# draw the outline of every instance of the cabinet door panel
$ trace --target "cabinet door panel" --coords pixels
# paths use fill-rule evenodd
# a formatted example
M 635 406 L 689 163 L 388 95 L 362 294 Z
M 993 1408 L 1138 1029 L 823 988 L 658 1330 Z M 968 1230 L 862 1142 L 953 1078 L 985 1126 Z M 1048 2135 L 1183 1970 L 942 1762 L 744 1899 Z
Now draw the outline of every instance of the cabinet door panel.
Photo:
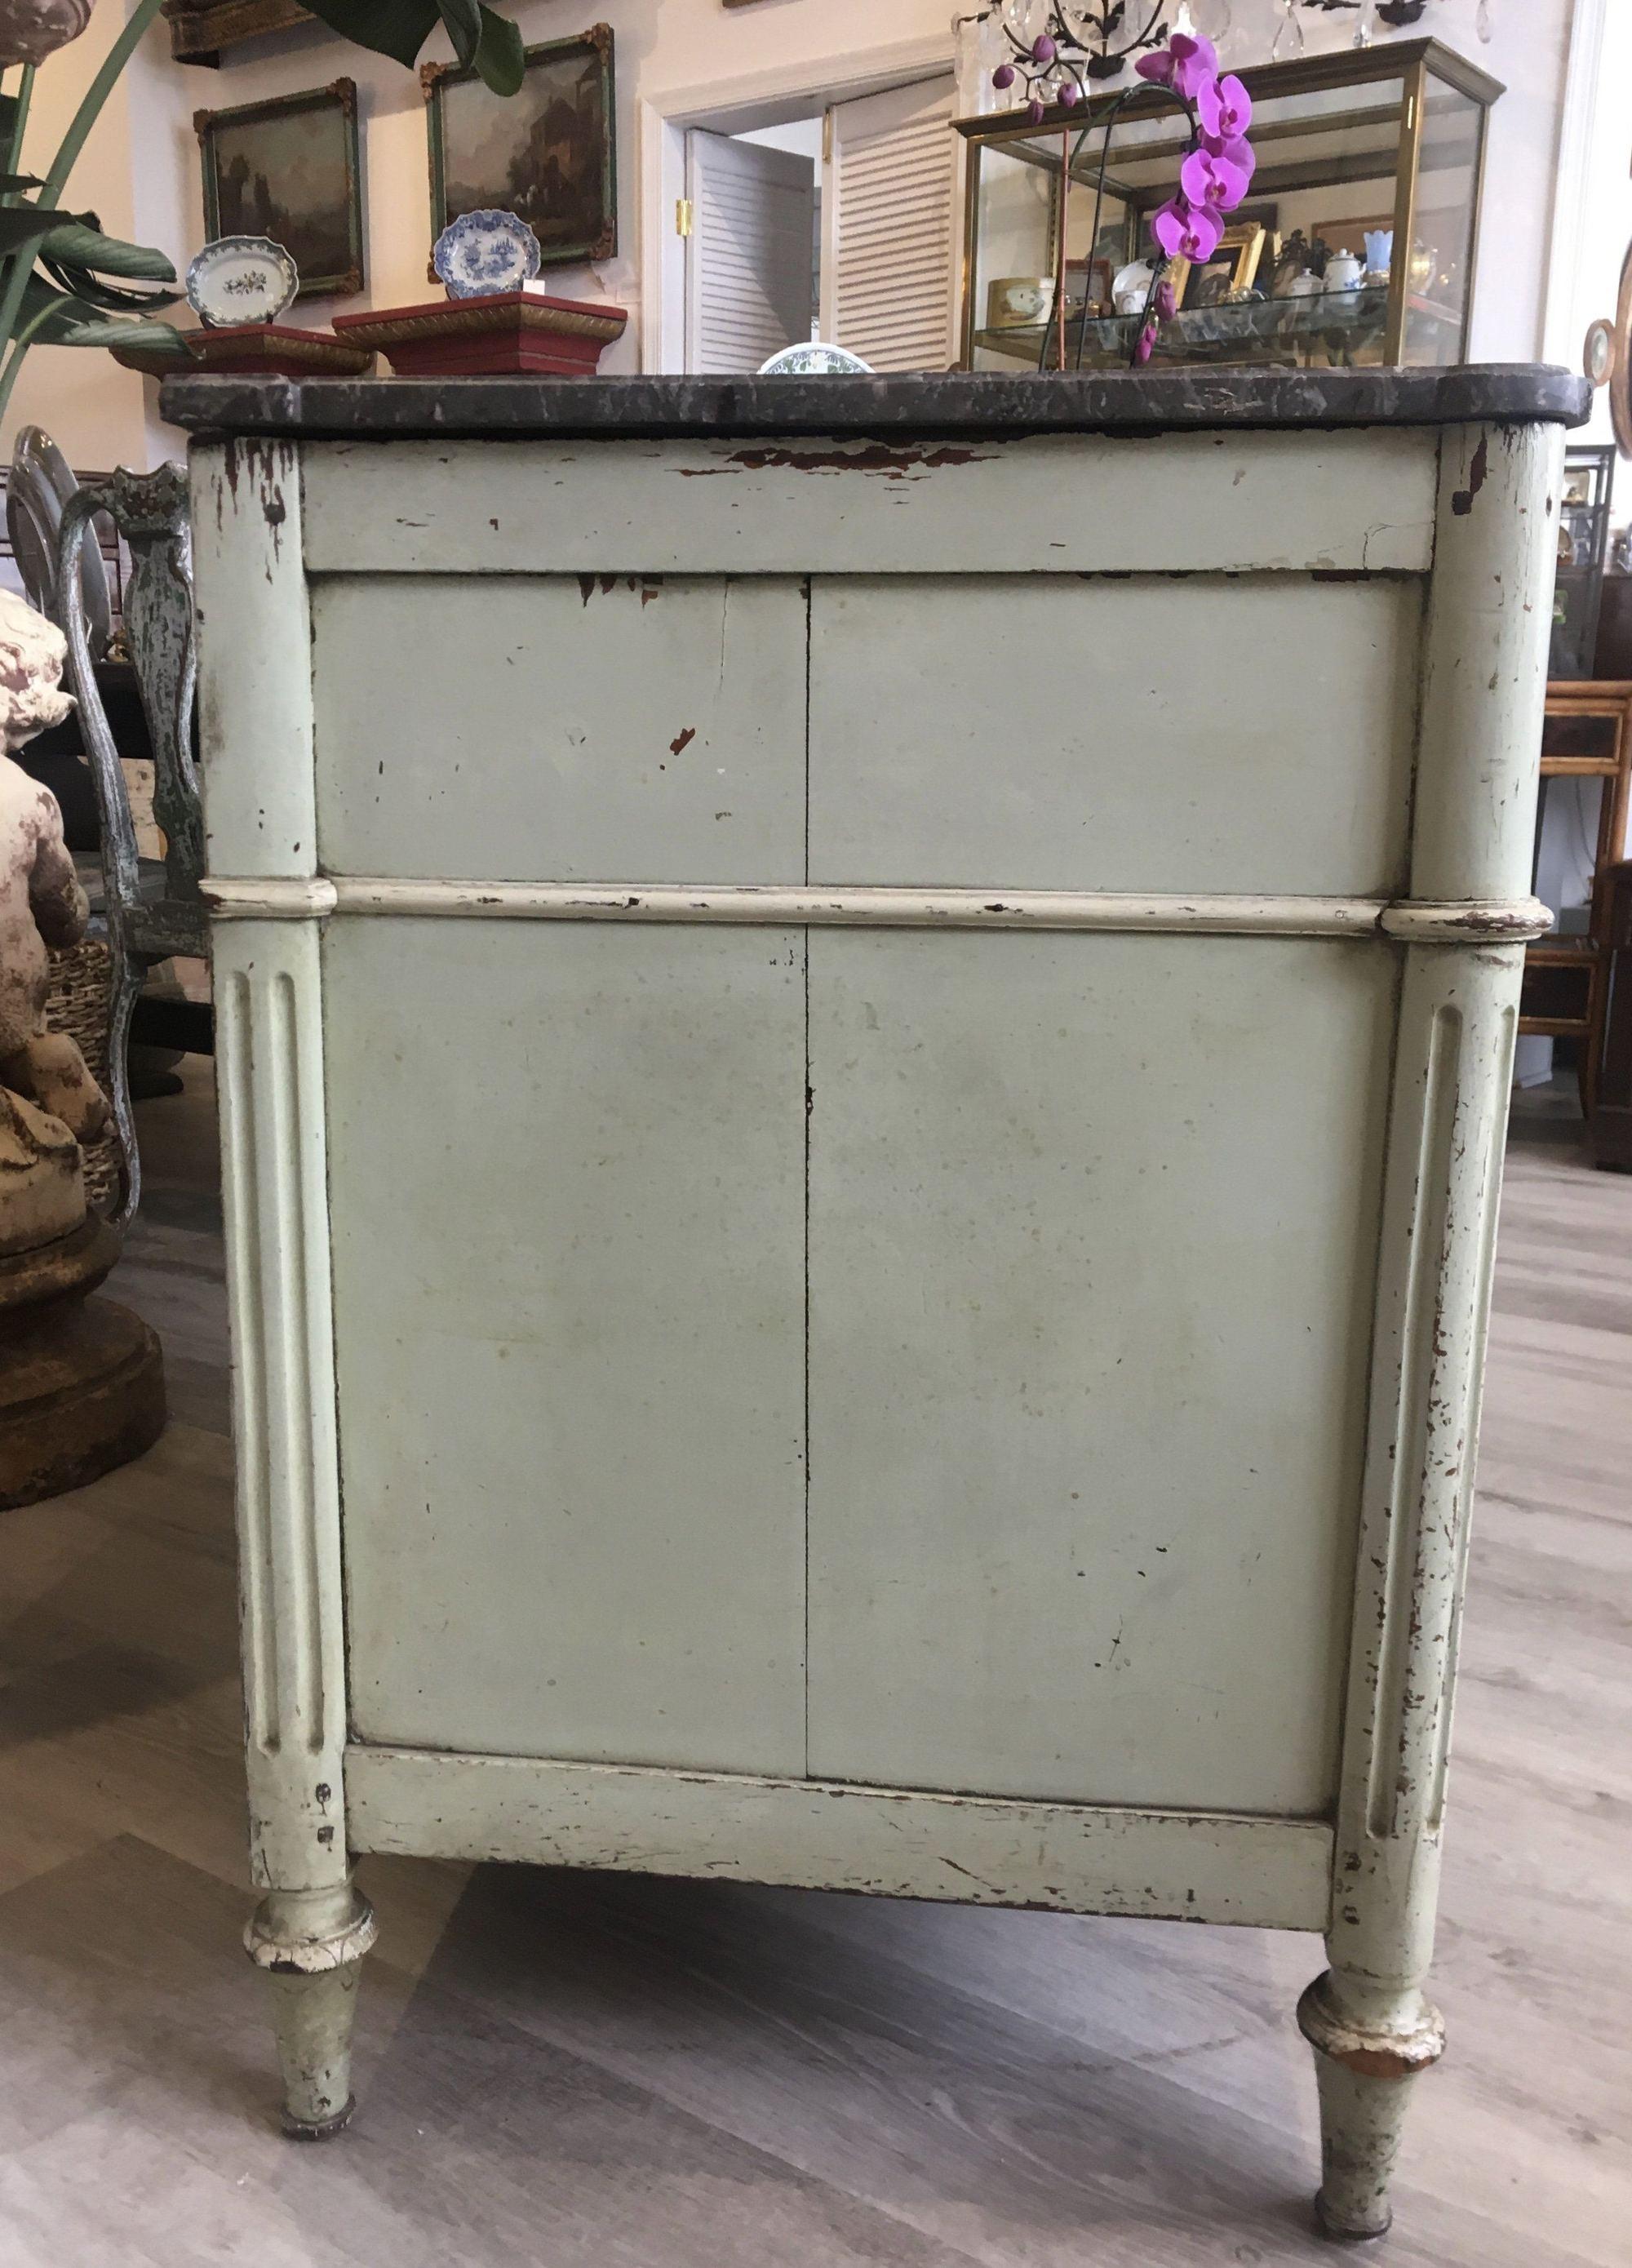
M 1041 1798 L 1309 1815 L 1332 1799 L 1353 1572 L 1394 959 L 1370 942 L 811 933 L 810 1766 L 818 1776 Z
M 1063 576 L 818 578 L 812 590 L 810 877 L 818 883 L 962 885 L 969 887 L 1387 895 L 1405 887 L 1422 593 L 1414 580 L 1329 581 L 1292 576 L 1185 577 L 1150 580 Z
M 362 1740 L 504 1754 L 797 1773 L 804 1764 L 804 941 L 799 932 L 344 918 L 329 924 L 323 966 L 341 1457 L 353 1725 Z
M 502 880 L 793 881 L 804 875 L 806 600 L 795 578 L 389 575 L 320 578 L 313 584 L 312 620 L 319 832 L 323 867 L 330 873 Z

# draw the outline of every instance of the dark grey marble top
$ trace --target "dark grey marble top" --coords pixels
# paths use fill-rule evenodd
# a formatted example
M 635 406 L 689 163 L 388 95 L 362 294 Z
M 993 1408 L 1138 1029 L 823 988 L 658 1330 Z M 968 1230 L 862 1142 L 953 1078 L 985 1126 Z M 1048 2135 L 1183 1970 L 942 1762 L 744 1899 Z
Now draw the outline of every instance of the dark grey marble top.
M 1471 364 L 1445 370 L 1209 371 L 777 378 L 681 377 L 300 379 L 197 376 L 167 379 L 159 398 L 163 416 L 202 434 L 289 432 L 328 437 L 459 436 L 676 437 L 707 435 L 998 435 L 1033 431 L 1154 431 L 1185 429 L 1585 422 L 1591 396 L 1587 380 L 1562 369 L 1528 364 Z

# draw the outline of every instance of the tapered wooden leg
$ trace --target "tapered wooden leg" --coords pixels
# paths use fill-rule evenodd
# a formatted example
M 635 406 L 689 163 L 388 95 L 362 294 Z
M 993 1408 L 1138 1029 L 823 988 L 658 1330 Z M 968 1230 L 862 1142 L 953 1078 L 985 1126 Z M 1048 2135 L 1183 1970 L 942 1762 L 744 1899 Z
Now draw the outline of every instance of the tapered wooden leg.
M 342 2130 L 355 2107 L 350 2083 L 351 2038 L 361 1960 L 377 1935 L 371 1908 L 348 1883 L 329 1890 L 273 1892 L 261 1903 L 245 1933 L 250 1957 L 268 1976 L 274 1997 L 274 2019 L 283 2085 L 284 2131 L 296 2138 L 320 2140 Z
M 1444 2051 L 1444 2027 L 1438 2014 L 1415 1988 L 1392 1991 L 1330 1970 L 1309 1986 L 1298 2005 L 1298 2026 L 1316 2051 L 1322 2140 L 1322 2184 L 1315 2203 L 1322 2232 L 1335 2240 L 1359 2240 L 1385 2235 L 1392 2220 L 1389 2191 L 1414 2080 Z

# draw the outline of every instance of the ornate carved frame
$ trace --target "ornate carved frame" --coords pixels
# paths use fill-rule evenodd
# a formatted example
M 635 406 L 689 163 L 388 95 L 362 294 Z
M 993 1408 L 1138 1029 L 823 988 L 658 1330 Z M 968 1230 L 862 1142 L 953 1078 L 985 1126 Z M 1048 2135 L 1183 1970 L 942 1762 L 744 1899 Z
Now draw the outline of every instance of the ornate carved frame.
M 195 111 L 192 123 L 200 145 L 206 232 L 210 239 L 220 234 L 219 190 L 213 147 L 214 138 L 222 126 L 251 126 L 303 110 L 336 105 L 340 109 L 349 265 L 330 275 L 301 276 L 295 299 L 358 296 L 366 287 L 366 254 L 362 206 L 357 85 L 350 77 L 341 77 L 322 87 L 224 109 Z

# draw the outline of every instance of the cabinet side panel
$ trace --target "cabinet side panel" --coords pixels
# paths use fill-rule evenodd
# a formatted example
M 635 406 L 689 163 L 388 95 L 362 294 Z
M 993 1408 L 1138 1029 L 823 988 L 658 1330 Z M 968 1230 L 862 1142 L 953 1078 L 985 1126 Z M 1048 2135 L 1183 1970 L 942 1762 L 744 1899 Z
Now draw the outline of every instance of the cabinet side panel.
M 325 949 L 340 1418 L 354 1732 L 367 1741 L 496 1753 L 781 1772 L 804 1770 L 804 943 L 799 932 L 342 918 L 329 924 Z
M 827 1778 L 1063 1800 L 1314 1816 L 1333 1800 L 1359 1497 L 1366 1358 L 1398 954 L 1372 942 L 811 932 L 811 1771 Z

